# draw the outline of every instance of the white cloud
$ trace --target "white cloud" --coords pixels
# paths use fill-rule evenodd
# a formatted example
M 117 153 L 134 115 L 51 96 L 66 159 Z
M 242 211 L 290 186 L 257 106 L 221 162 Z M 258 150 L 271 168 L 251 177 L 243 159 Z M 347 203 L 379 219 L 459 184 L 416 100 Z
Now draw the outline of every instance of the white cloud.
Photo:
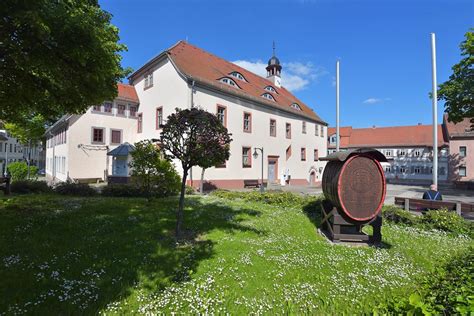
M 364 104 L 372 104 L 383 103 L 385 101 L 389 101 L 392 99 L 390 98 L 377 98 L 371 97 L 373 98 L 369 98 L 363 101 Z
M 289 62 L 281 64 L 283 68 L 282 73 L 282 85 L 290 91 L 297 91 L 305 89 L 310 83 L 315 82 L 321 77 L 329 73 L 323 67 L 316 67 L 310 62 L 303 63 L 299 62 Z M 233 63 L 254 73 L 262 77 L 266 77 L 266 69 L 267 64 L 261 60 L 258 60 L 254 62 L 246 60 L 238 60 L 233 62 Z

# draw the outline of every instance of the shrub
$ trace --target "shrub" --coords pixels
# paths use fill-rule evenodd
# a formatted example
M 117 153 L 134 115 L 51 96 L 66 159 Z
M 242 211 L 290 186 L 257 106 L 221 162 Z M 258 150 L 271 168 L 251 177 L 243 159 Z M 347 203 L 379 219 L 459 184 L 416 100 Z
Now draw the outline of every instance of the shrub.
M 422 222 L 425 227 L 429 229 L 436 229 L 459 234 L 467 234 L 472 233 L 472 224 L 467 221 L 462 217 L 452 211 L 442 210 L 431 210 L 426 213 L 422 218 Z
M 51 186 L 50 188 L 47 183 L 43 181 L 25 180 L 20 180 L 22 181 L 18 181 L 12 182 L 12 183 L 10 188 L 12 193 L 22 194 L 39 193 L 47 193 L 52 192 Z
M 220 190 L 215 190 L 212 194 L 218 197 L 232 200 L 237 199 L 241 199 L 246 201 L 257 202 L 262 202 L 267 204 L 285 206 L 304 205 L 314 200 L 314 197 L 300 195 L 289 192 L 269 192 L 261 193 L 256 191 L 248 192 L 249 191 L 243 192 Z
M 416 226 L 420 221 L 420 216 L 417 216 L 409 212 L 395 206 L 389 205 L 385 206 L 384 206 L 382 210 L 382 214 L 383 218 L 390 222 L 412 226 Z
M 474 247 L 470 247 L 467 251 L 457 255 L 445 264 L 437 268 L 421 280 L 418 291 L 410 294 L 405 297 L 393 297 L 382 303 L 374 310 L 374 314 L 404 314 L 419 315 L 423 314 L 428 315 L 452 315 L 456 314 L 465 315 L 470 315 L 474 310 Z
M 93 188 L 86 184 L 78 183 L 67 182 L 63 182 L 58 184 L 54 187 L 54 192 L 55 192 L 62 195 L 85 196 L 92 196 L 97 194 L 97 191 Z
M 27 180 L 28 174 L 28 166 L 26 162 L 20 161 L 22 162 L 13 162 L 9 164 L 8 165 L 7 169 L 11 176 L 12 180 L 12 182 L 16 181 L 20 181 Z M 34 166 L 30 166 L 29 168 L 30 172 L 30 178 L 36 179 L 37 177 L 38 171 L 38 167 Z
M 131 184 L 110 184 L 102 188 L 101 194 L 105 196 L 120 197 L 141 197 L 146 195 L 144 191 L 139 188 L 138 186 Z
M 195 190 L 192 186 L 186 185 L 185 194 L 187 195 L 191 195 L 195 194 L 196 191 Z

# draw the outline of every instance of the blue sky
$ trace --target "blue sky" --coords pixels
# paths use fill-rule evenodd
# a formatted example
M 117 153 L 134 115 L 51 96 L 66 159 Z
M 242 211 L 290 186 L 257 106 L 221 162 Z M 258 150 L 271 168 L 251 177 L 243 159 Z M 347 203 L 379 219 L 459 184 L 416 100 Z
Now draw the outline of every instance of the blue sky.
M 101 0 L 101 6 L 114 15 L 113 22 L 120 30 L 121 41 L 128 46 L 129 51 L 123 54 L 123 65 L 137 69 L 151 58 L 180 40 L 188 38 L 189 42 L 223 58 L 240 64 L 256 72 L 261 71 L 272 53 L 272 40 L 276 41 L 276 53 L 283 65 L 283 84 L 333 127 L 335 123 L 335 63 L 338 58 L 341 62 L 341 125 L 358 127 L 427 124 L 431 123 L 431 101 L 427 95 L 431 90 L 431 61 L 430 32 L 436 33 L 437 39 L 438 83 L 446 81 L 451 73 L 451 67 L 460 60 L 459 45 L 468 29 L 474 26 L 474 0 L 411 0 L 380 0 L 250 1 L 153 1 Z M 443 112 L 443 104 L 439 102 L 439 121 Z

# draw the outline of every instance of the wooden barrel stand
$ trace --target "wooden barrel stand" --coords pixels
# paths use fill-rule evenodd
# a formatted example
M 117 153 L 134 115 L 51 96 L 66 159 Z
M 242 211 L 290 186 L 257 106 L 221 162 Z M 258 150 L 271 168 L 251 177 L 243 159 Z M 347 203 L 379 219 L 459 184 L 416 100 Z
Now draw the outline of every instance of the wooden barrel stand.
M 381 233 L 382 219 L 380 213 L 385 198 L 386 188 L 386 181 L 380 161 L 386 161 L 384 155 L 374 149 L 356 149 L 351 151 L 335 153 L 322 159 L 328 161 L 323 175 L 322 184 L 323 192 L 326 198 L 322 206 L 322 215 L 321 230 L 331 241 L 336 242 L 346 241 L 351 242 L 380 243 L 382 239 Z M 373 227 L 373 234 L 369 236 L 361 230 L 365 224 Z

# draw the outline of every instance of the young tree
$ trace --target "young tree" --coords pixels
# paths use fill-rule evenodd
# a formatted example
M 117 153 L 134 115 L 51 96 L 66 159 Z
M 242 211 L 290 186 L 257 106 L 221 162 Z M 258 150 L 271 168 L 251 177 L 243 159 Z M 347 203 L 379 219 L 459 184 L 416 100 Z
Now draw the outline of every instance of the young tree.
M 131 153 L 132 159 L 130 166 L 132 170 L 132 175 L 137 184 L 149 199 L 153 195 L 159 196 L 161 197 L 175 194 L 179 191 L 180 183 L 179 176 L 171 162 L 163 158 L 161 153 L 157 146 L 149 140 L 145 140 L 135 144 L 135 150 Z
M 181 110 L 176 109 L 176 112 L 170 115 L 163 127 L 161 134 L 161 147 L 168 156 L 180 160 L 183 171 L 179 204 L 177 212 L 176 233 L 176 237 L 180 238 L 181 230 L 184 216 L 183 212 L 186 181 L 190 168 L 198 165 L 207 166 L 206 161 L 210 161 L 212 166 L 216 161 L 221 162 L 227 160 L 230 154 L 230 148 L 231 136 L 216 116 L 202 109 L 194 108 Z
M 2 0 L 0 8 L 0 119 L 12 123 L 20 123 L 40 114 L 46 119 L 59 117 L 65 113 L 80 113 L 93 104 L 98 104 L 106 100 L 114 99 L 117 92 L 116 82 L 125 76 L 128 70 L 122 69 L 120 52 L 125 51 L 127 46 L 119 43 L 118 29 L 111 22 L 111 14 L 101 9 L 97 0 L 27 0 L 23 1 L 11 0 Z
M 438 100 L 445 100 L 445 110 L 448 114 L 449 120 L 456 123 L 462 121 L 464 117 L 471 118 L 471 122 L 474 127 L 474 35 L 473 28 L 465 34 L 466 39 L 460 44 L 461 54 L 464 58 L 457 64 L 452 67 L 453 73 L 449 78 L 449 80 L 439 85 L 438 94 Z

